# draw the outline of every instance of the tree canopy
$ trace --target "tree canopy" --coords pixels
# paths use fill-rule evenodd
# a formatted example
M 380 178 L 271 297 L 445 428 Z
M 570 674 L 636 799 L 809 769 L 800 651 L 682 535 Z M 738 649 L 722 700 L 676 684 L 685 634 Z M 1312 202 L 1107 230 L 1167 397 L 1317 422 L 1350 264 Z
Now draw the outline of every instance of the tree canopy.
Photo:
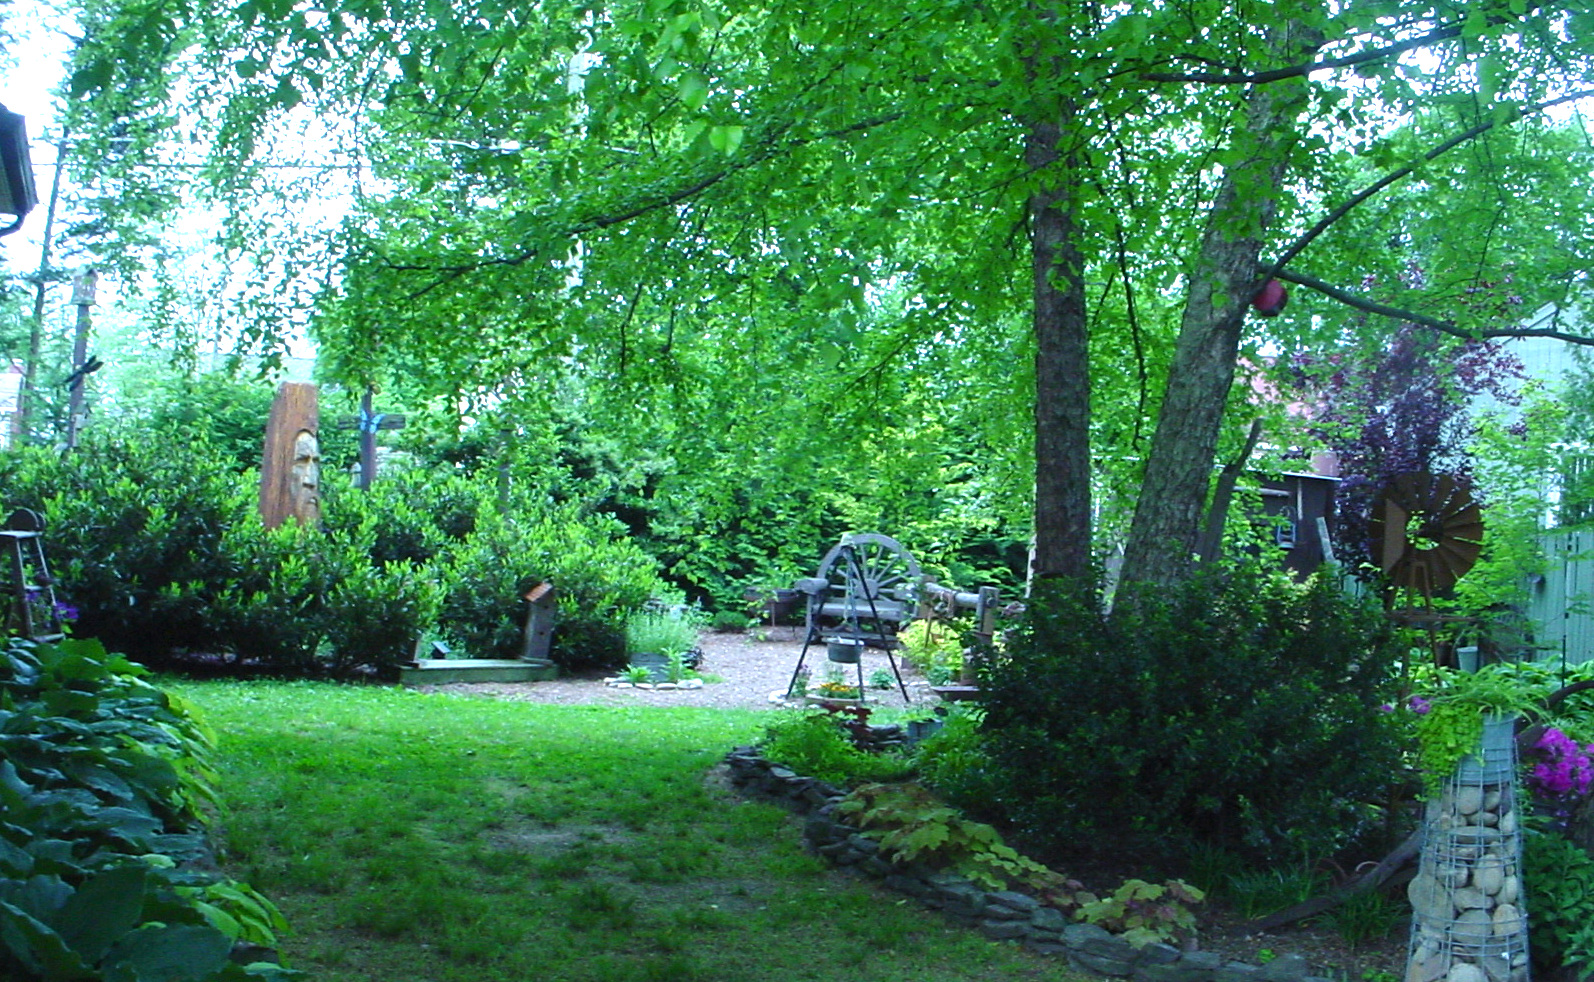
M 1272 352 L 1379 342 L 1401 322 L 1468 337 L 1515 330 L 1514 310 L 1563 301 L 1580 287 L 1589 252 L 1589 139 L 1551 111 L 1586 96 L 1594 15 L 1586 4 L 1192 0 L 1131 5 L 949 2 L 718 5 L 690 0 L 519 3 L 436 0 L 247 0 L 230 7 L 142 0 L 79 0 L 82 34 L 69 83 L 81 164 L 106 192 L 106 246 L 135 247 L 175 199 L 200 193 L 228 216 L 220 246 L 256 269 L 236 308 L 247 338 L 265 345 L 308 323 L 332 377 L 354 385 L 402 385 L 456 407 L 509 407 L 534 420 L 574 392 L 637 447 L 668 447 L 676 467 L 720 466 L 750 445 L 761 459 L 726 484 L 774 482 L 808 462 L 876 464 L 902 453 L 901 487 L 942 488 L 904 445 L 951 443 L 1014 516 L 1032 499 L 1038 573 L 1080 576 L 1103 545 L 1124 539 L 1126 579 L 1166 583 L 1189 573 L 1215 457 L 1242 443 L 1242 419 L 1266 412 L 1234 378 Z M 1272 276 L 1295 285 L 1293 303 L 1272 321 L 1250 316 L 1250 298 Z M 336 228 L 316 236 L 294 220 L 332 198 L 346 202 Z M 1511 305 L 1480 304 L 1478 291 L 1511 276 Z M 311 169 L 282 168 L 283 153 L 319 158 Z

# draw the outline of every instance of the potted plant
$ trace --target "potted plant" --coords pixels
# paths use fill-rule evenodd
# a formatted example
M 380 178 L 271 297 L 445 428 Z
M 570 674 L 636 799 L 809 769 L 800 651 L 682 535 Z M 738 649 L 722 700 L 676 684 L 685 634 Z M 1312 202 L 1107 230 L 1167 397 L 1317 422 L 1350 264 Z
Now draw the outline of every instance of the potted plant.
M 1409 704 L 1415 718 L 1419 765 L 1428 791 L 1432 793 L 1459 768 L 1481 768 L 1484 773 L 1472 775 L 1493 781 L 1508 776 L 1512 758 L 1510 750 L 1517 716 L 1533 704 L 1532 690 L 1506 665 L 1496 665 L 1472 673 L 1437 667 L 1426 672 Z
M 678 653 L 687 668 L 695 668 L 698 662 L 697 644 L 701 619 L 688 609 L 646 611 L 632 615 L 626 622 L 626 650 L 629 664 L 646 667 L 651 670 L 655 682 L 668 680 L 672 653 Z

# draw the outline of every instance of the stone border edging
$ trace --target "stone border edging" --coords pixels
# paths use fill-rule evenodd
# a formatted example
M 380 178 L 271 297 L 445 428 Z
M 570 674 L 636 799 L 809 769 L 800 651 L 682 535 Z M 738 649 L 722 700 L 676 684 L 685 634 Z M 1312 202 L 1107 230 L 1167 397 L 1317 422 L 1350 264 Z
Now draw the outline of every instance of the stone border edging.
M 1309 962 L 1301 955 L 1285 954 L 1261 966 L 1228 959 L 1214 952 L 1186 951 L 1161 942 L 1138 948 L 1096 925 L 1073 921 L 1060 911 L 1015 891 L 987 891 L 957 873 L 894 863 L 880 855 L 879 844 L 836 817 L 836 808 L 846 792 L 820 779 L 801 776 L 790 769 L 768 761 L 753 747 L 734 748 L 725 758 L 732 784 L 745 793 L 776 801 L 807 817 L 802 834 L 807 847 L 839 868 L 866 876 L 996 940 L 1012 940 L 1039 954 L 1065 957 L 1074 969 L 1137 982 L 1335 982 L 1325 977 L 1311 975 Z

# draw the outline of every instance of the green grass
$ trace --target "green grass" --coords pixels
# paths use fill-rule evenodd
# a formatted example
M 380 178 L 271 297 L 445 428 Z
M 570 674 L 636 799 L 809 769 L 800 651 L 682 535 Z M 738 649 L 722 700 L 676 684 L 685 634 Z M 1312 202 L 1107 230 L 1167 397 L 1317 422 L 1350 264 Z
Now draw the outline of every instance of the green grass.
M 681 708 L 559 707 L 417 694 L 406 690 L 304 683 L 177 683 L 169 686 L 199 705 L 218 734 L 227 868 L 277 901 L 295 928 L 282 947 L 288 961 L 321 979 L 400 982 L 666 982 L 761 980 L 1078 980 L 1062 964 L 994 943 L 886 892 L 829 871 L 801 850 L 796 821 L 775 806 L 737 801 L 704 779 L 729 746 L 752 741 L 761 730 L 760 714 Z

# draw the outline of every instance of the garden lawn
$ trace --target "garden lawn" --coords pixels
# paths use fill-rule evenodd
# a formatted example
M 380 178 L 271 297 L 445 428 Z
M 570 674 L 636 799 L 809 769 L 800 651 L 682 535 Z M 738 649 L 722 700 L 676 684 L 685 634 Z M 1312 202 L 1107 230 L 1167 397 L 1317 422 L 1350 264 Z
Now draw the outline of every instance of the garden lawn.
M 294 928 L 281 947 L 289 962 L 322 980 L 612 982 L 679 980 L 838 980 L 880 982 L 1081 978 L 1058 963 L 988 940 L 884 891 L 837 874 L 801 850 L 796 821 L 780 808 L 736 800 L 705 778 L 727 749 L 760 733 L 760 713 L 698 709 L 573 707 L 497 702 L 383 688 L 307 683 L 174 683 L 167 686 L 195 702 L 217 733 L 225 813 L 219 821 L 229 870 L 277 901 Z

